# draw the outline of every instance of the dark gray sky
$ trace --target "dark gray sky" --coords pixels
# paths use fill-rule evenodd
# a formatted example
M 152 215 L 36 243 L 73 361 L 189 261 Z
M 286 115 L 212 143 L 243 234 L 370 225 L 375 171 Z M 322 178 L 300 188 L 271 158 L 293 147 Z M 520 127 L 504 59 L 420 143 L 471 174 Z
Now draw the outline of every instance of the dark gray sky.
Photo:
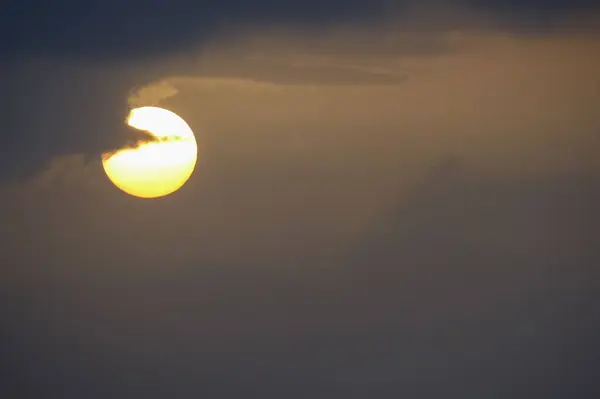
M 456 2 L 370 1 L 177 1 L 167 2 L 13 2 L 0 17 L 1 154 L 0 175 L 0 397 L 29 398 L 306 398 L 599 398 L 600 391 L 595 371 L 599 369 L 600 252 L 598 248 L 600 204 L 600 41 L 597 9 L 587 1 Z M 181 115 L 196 133 L 200 151 L 197 169 L 183 189 L 158 201 L 130 198 L 110 184 L 100 165 L 100 153 L 121 143 L 128 109 L 143 105 L 160 105 Z

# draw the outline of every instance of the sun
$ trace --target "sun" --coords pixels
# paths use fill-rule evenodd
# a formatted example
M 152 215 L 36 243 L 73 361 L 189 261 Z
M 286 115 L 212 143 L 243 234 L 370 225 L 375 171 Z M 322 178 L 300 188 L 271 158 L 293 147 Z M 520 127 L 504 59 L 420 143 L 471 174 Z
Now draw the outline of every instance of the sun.
M 176 114 L 163 108 L 148 106 L 132 109 L 125 123 L 132 127 L 148 132 L 157 139 L 143 143 L 134 148 L 124 148 L 108 156 L 103 156 L 102 162 L 105 173 L 115 186 L 130 195 L 142 198 L 155 198 L 168 195 L 180 189 L 190 177 L 194 170 L 197 159 L 197 145 L 193 132 L 187 123 Z

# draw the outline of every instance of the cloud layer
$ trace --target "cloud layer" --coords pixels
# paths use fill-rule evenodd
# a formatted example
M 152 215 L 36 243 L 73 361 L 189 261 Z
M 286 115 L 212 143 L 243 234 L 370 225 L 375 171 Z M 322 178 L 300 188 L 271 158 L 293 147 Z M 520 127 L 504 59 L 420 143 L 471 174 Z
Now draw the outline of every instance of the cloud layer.
M 471 172 L 488 178 L 522 180 L 572 175 L 592 175 L 598 172 L 598 132 L 600 121 L 597 111 L 600 62 L 596 36 L 588 34 L 529 36 L 494 30 L 407 31 L 387 25 L 377 28 L 331 30 L 327 35 L 300 36 L 292 30 L 270 30 L 214 41 L 201 52 L 158 60 L 152 71 L 123 68 L 104 69 L 77 64 L 49 63 L 29 66 L 32 73 L 48 75 L 33 82 L 40 108 L 30 105 L 37 118 L 15 121 L 14 128 L 40 128 L 49 133 L 38 137 L 34 131 L 22 148 L 32 152 L 37 148 L 56 159 L 41 176 L 80 175 L 83 183 L 104 189 L 107 200 L 117 195 L 104 178 L 98 161 L 101 153 L 118 141 L 123 127 L 123 112 L 130 106 L 162 105 L 180 114 L 196 132 L 201 149 L 196 181 L 182 193 L 183 201 L 200 201 L 206 205 L 190 211 L 201 223 L 192 230 L 217 242 L 225 242 L 257 256 L 225 254 L 222 247 L 188 255 L 190 263 L 205 256 L 218 262 L 278 262 L 283 258 L 345 246 L 368 228 L 373 217 L 384 212 L 412 190 L 436 163 L 455 158 Z M 62 189 L 67 202 L 95 204 L 98 194 L 67 186 Z M 21 187 L 35 187 L 45 176 L 10 183 L 11 194 Z M 140 80 L 117 97 L 106 97 L 134 77 L 138 71 Z M 278 241 L 283 229 L 291 234 L 285 244 Z M 86 84 L 97 92 L 81 92 L 79 86 Z M 179 230 L 179 220 L 163 224 Z M 76 164 L 61 161 L 61 152 L 67 159 L 78 160 Z M 78 217 L 86 229 L 94 223 Z M 56 93 L 57 101 L 41 103 Z
M 79 56 L 41 58 L 3 67 L 7 79 L 4 103 L 7 137 L 2 162 L 0 248 L 4 260 L 0 274 L 0 357 L 10 365 L 0 372 L 0 388 L 14 396 L 37 397 L 48 392 L 60 397 L 237 397 L 250 394 L 265 397 L 441 397 L 596 397 L 597 352 L 595 309 L 600 306 L 597 247 L 599 206 L 600 56 L 599 38 L 588 29 L 572 29 L 580 19 L 547 22 L 563 28 L 525 32 L 509 27 L 497 11 L 486 20 L 471 13 L 426 12 L 400 23 L 352 25 L 336 18 L 336 23 L 318 31 L 279 26 L 243 27 L 165 55 L 140 60 L 132 54 L 116 62 L 90 62 Z M 197 170 L 179 193 L 158 200 L 144 201 L 124 195 L 104 176 L 99 155 L 119 139 L 130 106 L 161 105 L 181 115 L 196 133 L 200 150 Z M 280 10 L 291 17 L 299 5 Z M 332 1 L 323 18 L 335 15 Z M 275 12 L 269 21 L 288 21 Z M 520 8 L 511 4 L 511 22 Z M 307 4 L 306 19 L 315 11 Z

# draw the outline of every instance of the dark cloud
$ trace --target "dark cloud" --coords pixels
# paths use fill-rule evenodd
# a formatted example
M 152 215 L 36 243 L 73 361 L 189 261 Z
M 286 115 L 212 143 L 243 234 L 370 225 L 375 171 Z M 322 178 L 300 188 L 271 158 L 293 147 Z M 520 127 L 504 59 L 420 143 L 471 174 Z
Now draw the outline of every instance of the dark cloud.
M 183 141 L 182 137 L 172 135 L 170 136 L 158 136 L 147 130 L 138 129 L 130 126 L 124 123 L 124 127 L 120 129 L 122 133 L 116 142 L 112 146 L 103 148 L 100 153 L 102 159 L 108 159 L 118 152 L 125 149 L 134 149 L 146 144 L 164 142 L 174 142 Z
M 391 13 L 400 14 L 408 12 L 417 5 L 421 7 L 468 8 L 494 14 L 538 28 L 543 20 L 574 11 L 588 10 L 595 6 L 595 2 L 588 0 L 568 1 L 564 0 L 546 1 L 512 1 L 478 0 L 443 3 L 436 1 L 424 2 L 385 0 L 360 1 L 354 0 L 312 0 L 277 2 L 262 0 L 249 2 L 240 0 L 202 1 L 175 0 L 167 3 L 159 1 L 79 1 L 65 0 L 50 4 L 45 1 L 11 1 L 4 9 L 0 21 L 2 42 L 0 47 L 2 57 L 59 56 L 93 59 L 105 59 L 114 60 L 156 56 L 181 51 L 221 33 L 245 27 L 270 26 L 294 26 L 305 29 L 314 29 L 334 24 L 368 23 L 389 17 Z
M 331 0 L 323 2 L 310 0 L 280 3 L 269 1 L 244 2 L 235 0 L 223 1 L 197 1 L 177 0 L 166 3 L 159 1 L 142 2 L 96 1 L 87 2 L 64 1 L 50 5 L 41 1 L 12 3 L 2 15 L 2 37 L 6 38 L 2 47 L 4 56 L 56 55 L 90 58 L 131 58 L 167 54 L 195 44 L 216 34 L 219 30 L 230 26 L 272 24 L 296 24 L 309 28 L 333 22 L 362 19 L 381 14 L 385 2 L 372 2 Z

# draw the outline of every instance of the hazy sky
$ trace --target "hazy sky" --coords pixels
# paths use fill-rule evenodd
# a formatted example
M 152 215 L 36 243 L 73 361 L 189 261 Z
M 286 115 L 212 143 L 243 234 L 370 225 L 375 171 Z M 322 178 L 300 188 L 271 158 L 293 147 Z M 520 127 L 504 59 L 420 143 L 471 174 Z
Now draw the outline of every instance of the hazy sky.
M 0 17 L 1 154 L 0 176 L 0 396 L 20 398 L 439 398 L 598 398 L 600 275 L 600 227 L 600 14 L 591 1 L 467 1 L 447 2 L 323 0 L 319 1 L 193 1 L 139 2 L 15 2 Z M 127 110 L 140 105 L 160 105 L 181 115 L 195 132 L 200 150 L 196 172 L 180 191 L 155 201 L 128 197 L 112 185 L 101 168 L 100 153 L 121 144 Z

